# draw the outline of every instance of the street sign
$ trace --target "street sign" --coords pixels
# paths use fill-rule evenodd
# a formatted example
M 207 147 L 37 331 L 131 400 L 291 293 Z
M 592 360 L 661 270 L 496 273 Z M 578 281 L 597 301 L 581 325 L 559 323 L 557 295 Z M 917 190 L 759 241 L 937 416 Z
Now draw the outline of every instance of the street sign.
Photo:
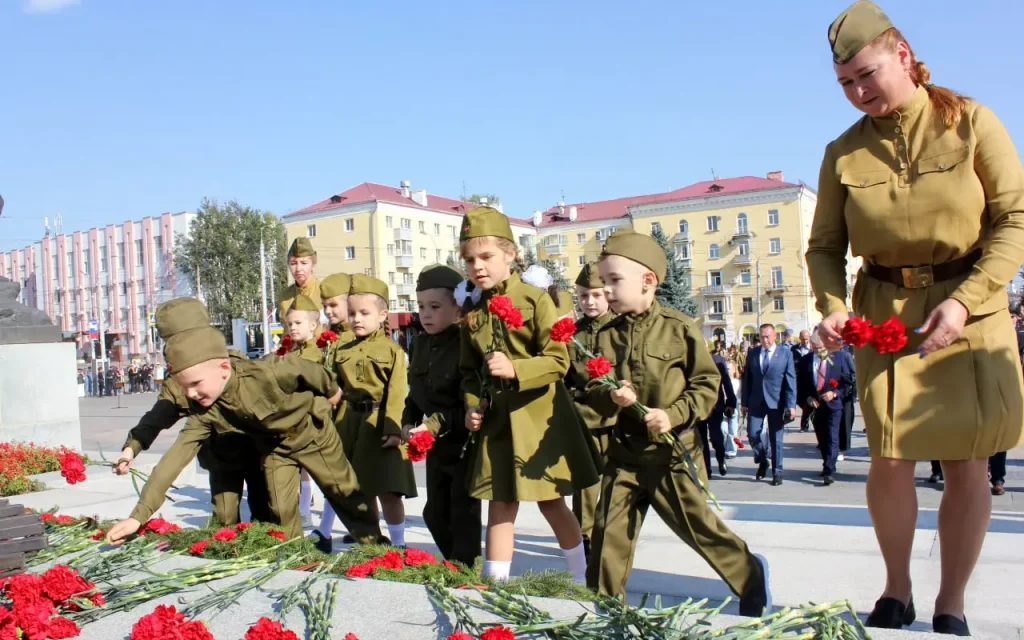
M 268 326 L 270 326 L 270 331 L 271 335 L 283 335 L 283 327 L 281 323 L 272 323 Z
M 98 322 L 94 319 L 90 319 L 89 324 L 89 334 L 91 339 L 94 339 L 98 338 Z

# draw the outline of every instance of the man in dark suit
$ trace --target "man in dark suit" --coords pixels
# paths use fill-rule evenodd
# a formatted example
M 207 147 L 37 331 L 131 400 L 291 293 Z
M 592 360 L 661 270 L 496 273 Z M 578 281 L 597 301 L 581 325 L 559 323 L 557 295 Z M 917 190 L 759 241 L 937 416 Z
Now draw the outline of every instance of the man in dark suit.
M 792 349 L 776 344 L 776 331 L 772 324 L 765 324 L 759 328 L 760 346 L 750 349 L 741 386 L 741 401 L 743 414 L 748 416 L 748 435 L 758 469 L 755 476 L 758 481 L 766 476 L 770 457 L 773 475 L 772 486 L 782 485 L 784 424 L 795 418 L 796 396 L 796 383 Z
M 726 476 L 728 469 L 725 460 L 726 449 L 722 424 L 725 419 L 732 416 L 737 406 L 737 399 L 732 384 L 728 369 L 727 362 L 720 351 L 713 354 L 712 358 L 720 374 L 721 378 L 718 394 L 718 401 L 707 420 L 699 422 L 697 426 L 703 447 L 703 453 L 708 477 L 711 478 L 711 457 L 709 443 L 713 446 L 721 475 Z
M 811 331 L 804 330 L 799 333 L 799 340 L 796 344 L 792 346 L 794 364 L 798 363 L 805 356 L 813 352 L 810 345 L 811 339 Z M 798 394 L 797 397 L 797 405 L 801 408 L 800 431 L 803 432 L 809 431 L 810 423 L 810 419 L 814 409 L 805 405 L 804 402 L 805 398 Z
M 855 367 L 850 345 L 845 345 L 833 355 L 833 363 L 842 361 L 841 365 L 848 374 L 844 393 L 842 395 L 842 416 L 840 424 L 838 461 L 843 461 L 845 457 L 845 452 L 849 449 L 852 438 L 853 428 L 855 417 L 855 404 L 857 397 L 857 385 Z
M 823 354 L 823 345 L 815 332 L 811 342 L 812 352 L 804 356 L 796 365 L 798 393 L 804 404 L 813 410 L 812 421 L 823 462 L 823 469 L 821 474 L 825 486 L 833 485 L 838 453 L 840 427 L 843 415 L 843 399 L 849 379 L 846 359 L 838 353 Z

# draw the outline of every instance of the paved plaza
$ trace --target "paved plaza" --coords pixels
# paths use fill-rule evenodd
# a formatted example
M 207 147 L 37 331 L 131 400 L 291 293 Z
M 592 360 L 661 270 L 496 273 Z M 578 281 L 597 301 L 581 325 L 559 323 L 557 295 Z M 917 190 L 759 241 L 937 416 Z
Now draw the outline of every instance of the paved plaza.
M 852 451 L 840 465 L 835 486 L 822 487 L 817 475 L 821 467 L 812 434 L 786 433 L 786 482 L 778 488 L 753 480 L 754 468 L 748 447 L 732 462 L 727 479 L 715 477 L 710 485 L 723 507 L 723 518 L 758 552 L 769 558 L 775 605 L 794 605 L 809 601 L 850 600 L 859 611 L 868 612 L 883 585 L 884 573 L 864 501 L 864 484 L 868 465 L 865 439 L 858 418 Z M 1024 449 L 1010 452 L 1005 496 L 993 499 L 993 516 L 986 543 L 968 593 L 967 611 L 972 629 L 979 638 L 1024 638 L 1024 614 L 1021 609 L 1024 592 Z M 645 592 L 662 594 L 668 604 L 690 597 L 725 598 L 728 594 L 723 583 L 651 513 L 640 540 L 629 588 L 635 598 Z M 931 606 L 938 588 L 939 568 L 936 520 L 942 485 L 927 485 L 928 465 L 922 462 L 918 470 L 919 519 L 912 563 L 918 619 L 914 629 L 930 629 Z M 116 398 L 86 398 L 81 400 L 83 448 L 88 452 L 104 451 L 109 460 L 116 456 L 128 430 L 157 397 L 152 393 Z M 37 508 L 60 504 L 64 513 L 122 517 L 128 514 L 136 498 L 127 478 L 92 477 L 80 487 L 63 488 L 23 497 L 20 502 Z M 564 567 L 558 546 L 536 508 L 523 508 L 518 525 L 513 573 Z M 169 494 L 178 501 L 165 504 L 164 515 L 187 525 L 203 525 L 208 514 L 209 490 L 202 470 L 184 473 L 181 488 Z M 424 501 L 424 468 L 420 463 L 416 469 L 421 496 L 407 501 L 410 528 L 407 537 L 409 544 L 431 548 L 430 538 L 419 515 Z M 177 429 L 160 437 L 150 453 L 140 457 L 139 467 L 151 466 L 172 443 Z

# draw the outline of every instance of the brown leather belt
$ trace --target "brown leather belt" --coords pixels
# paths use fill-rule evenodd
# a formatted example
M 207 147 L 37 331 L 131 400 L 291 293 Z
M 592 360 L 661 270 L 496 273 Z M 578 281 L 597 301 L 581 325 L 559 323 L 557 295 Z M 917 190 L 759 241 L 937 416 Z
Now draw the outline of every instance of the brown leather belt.
M 914 289 L 930 287 L 938 282 L 947 281 L 968 274 L 974 265 L 981 257 L 983 251 L 979 249 L 963 257 L 940 264 L 914 267 L 887 267 L 867 262 L 863 264 L 862 270 L 869 276 L 875 279 L 908 289 Z
M 362 413 L 367 413 L 378 410 L 381 404 L 380 402 L 366 401 L 347 401 L 348 406 L 354 411 Z

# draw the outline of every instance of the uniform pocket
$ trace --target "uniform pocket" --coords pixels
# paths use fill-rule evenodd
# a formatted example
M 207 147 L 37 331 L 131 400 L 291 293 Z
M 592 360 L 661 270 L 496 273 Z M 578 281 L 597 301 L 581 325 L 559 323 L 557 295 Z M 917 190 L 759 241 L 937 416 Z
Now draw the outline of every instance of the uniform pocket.
M 949 171 L 968 158 L 970 151 L 969 146 L 965 145 L 956 149 L 940 152 L 918 159 L 917 164 L 917 170 L 919 174 L 943 172 Z
M 863 189 L 888 183 L 892 172 L 887 169 L 878 170 L 844 171 L 840 176 L 840 183 L 847 187 Z

